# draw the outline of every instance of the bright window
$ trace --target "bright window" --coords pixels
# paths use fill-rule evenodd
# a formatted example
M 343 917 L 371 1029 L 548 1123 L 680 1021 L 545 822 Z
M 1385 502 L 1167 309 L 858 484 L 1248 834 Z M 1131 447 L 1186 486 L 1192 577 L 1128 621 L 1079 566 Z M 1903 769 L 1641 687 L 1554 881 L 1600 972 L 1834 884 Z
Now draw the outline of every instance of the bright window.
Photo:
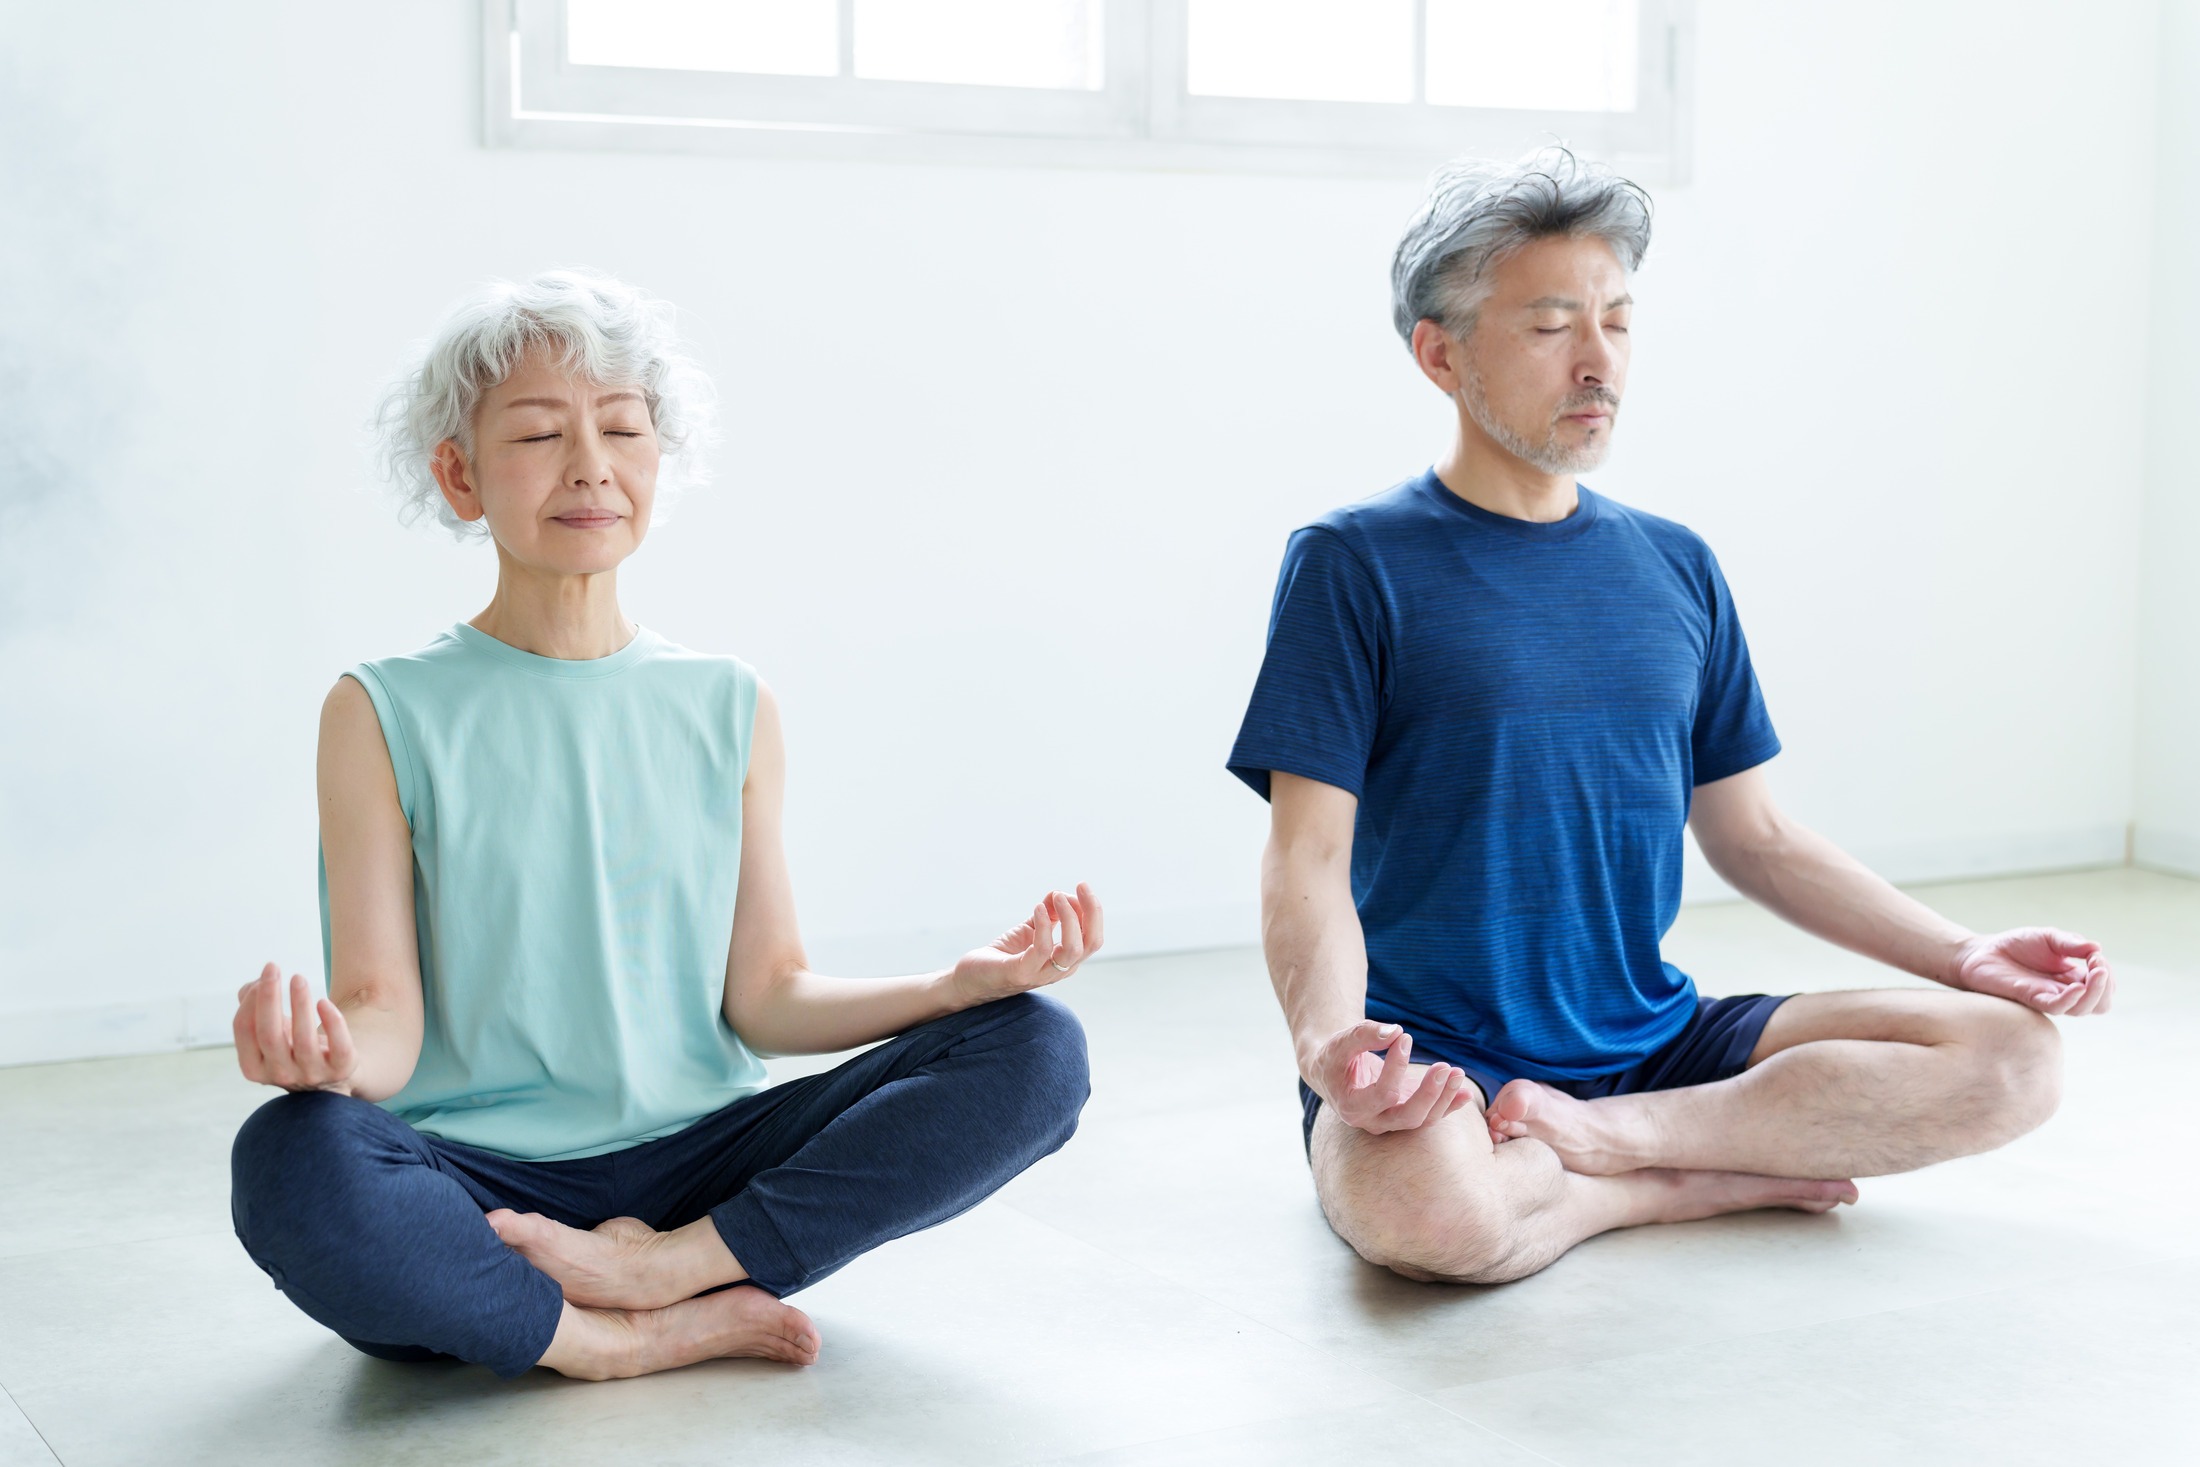
M 488 120 L 491 140 L 518 145 L 668 147 L 795 156 L 896 158 L 1258 170 L 1417 171 L 1459 153 L 1513 154 L 1554 138 L 1672 179 L 1686 167 L 1685 89 L 1692 0 L 483 0 L 489 59 Z
M 1093 91 L 1101 88 L 1104 69 L 1103 0 L 855 0 L 852 16 L 854 76 L 924 82 Z
M 574 65 L 786 75 L 834 76 L 839 68 L 837 0 L 569 0 L 566 9 L 566 59 Z
M 1403 104 L 1413 100 L 1414 0 L 1188 0 L 1185 91 L 1188 95 Z

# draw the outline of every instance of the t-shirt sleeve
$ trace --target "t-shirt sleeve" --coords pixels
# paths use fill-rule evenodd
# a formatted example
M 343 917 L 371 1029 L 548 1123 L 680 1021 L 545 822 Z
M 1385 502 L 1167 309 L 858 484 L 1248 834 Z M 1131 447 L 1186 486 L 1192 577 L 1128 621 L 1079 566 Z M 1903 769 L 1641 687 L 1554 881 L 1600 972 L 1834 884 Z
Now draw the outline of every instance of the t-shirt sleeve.
M 1711 630 L 1692 735 L 1693 784 L 1702 786 L 1765 763 L 1782 749 L 1766 710 L 1731 593 L 1715 560 L 1709 564 Z
M 1266 654 L 1227 767 L 1264 798 L 1269 797 L 1272 770 L 1303 776 L 1360 795 L 1387 683 L 1387 651 L 1382 603 L 1376 583 L 1364 564 L 1333 531 L 1313 526 L 1296 532 L 1287 546 L 1273 603 Z

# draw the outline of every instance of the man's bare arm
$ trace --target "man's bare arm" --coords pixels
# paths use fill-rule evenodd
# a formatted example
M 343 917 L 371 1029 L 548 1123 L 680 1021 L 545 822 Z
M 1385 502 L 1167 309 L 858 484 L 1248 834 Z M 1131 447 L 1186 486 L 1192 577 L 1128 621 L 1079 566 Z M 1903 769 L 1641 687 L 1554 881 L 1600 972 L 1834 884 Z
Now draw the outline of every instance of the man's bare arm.
M 1741 893 L 1795 925 L 1824 939 L 1907 972 L 1954 987 L 2005 997 L 2050 1014 L 2083 1015 L 2108 1008 L 2114 977 L 2095 942 L 2052 928 L 2024 928 L 1987 936 L 1977 935 L 1898 890 L 1822 836 L 1788 817 L 1774 802 L 1766 772 L 1761 766 L 1697 788 L 1689 823 L 1710 866 Z
M 1349 792 L 1311 779 L 1275 771 L 1271 776 L 1271 832 L 1262 864 L 1263 943 L 1270 974 L 1292 1035 L 1301 1076 L 1347 1123 L 1371 1132 L 1410 1129 L 1441 1119 L 1472 1099 L 1465 1073 L 1448 1065 L 1416 1066 L 1411 1063 L 1411 1039 L 1395 1025 L 1378 1024 L 1365 1018 L 1366 958 L 1364 939 L 1350 891 L 1350 858 L 1357 801 Z

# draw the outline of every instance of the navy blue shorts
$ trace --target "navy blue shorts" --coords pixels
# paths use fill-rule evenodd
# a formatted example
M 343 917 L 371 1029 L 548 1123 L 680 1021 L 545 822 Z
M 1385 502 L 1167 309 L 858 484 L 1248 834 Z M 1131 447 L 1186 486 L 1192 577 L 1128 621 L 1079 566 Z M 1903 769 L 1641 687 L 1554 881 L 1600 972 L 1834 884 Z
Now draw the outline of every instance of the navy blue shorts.
M 1619 1071 L 1582 1080 L 1551 1080 L 1542 1082 L 1582 1100 L 1699 1085 L 1727 1079 L 1743 1071 L 1771 1015 L 1787 996 L 1740 995 L 1722 998 L 1699 997 L 1697 1012 L 1679 1034 L 1639 1063 Z M 1515 1076 L 1476 1064 L 1459 1064 L 1481 1091 L 1485 1105 Z M 1322 1099 L 1301 1080 L 1298 1087 L 1303 1109 L 1303 1133 L 1308 1149 Z

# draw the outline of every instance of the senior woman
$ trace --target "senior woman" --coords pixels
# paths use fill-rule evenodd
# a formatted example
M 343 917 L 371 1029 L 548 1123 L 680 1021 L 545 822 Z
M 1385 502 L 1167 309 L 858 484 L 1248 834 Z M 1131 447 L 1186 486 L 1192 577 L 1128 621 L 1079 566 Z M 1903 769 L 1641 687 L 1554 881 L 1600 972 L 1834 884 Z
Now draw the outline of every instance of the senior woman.
M 381 413 L 385 458 L 415 508 L 494 543 L 500 575 L 488 608 L 412 653 L 362 664 L 339 679 L 322 709 L 318 769 L 326 999 L 271 965 L 241 991 L 233 1032 L 245 1076 L 287 1090 L 248 1119 L 233 1148 L 233 1217 L 244 1248 L 297 1306 L 368 1354 L 399 1360 L 458 1357 L 513 1377 L 537 1365 L 589 1379 L 634 1375 L 726 1355 L 811 1363 L 821 1342 L 809 1318 L 780 1300 L 883 1242 L 955 1217 L 1067 1140 L 1088 1091 L 1083 1034 L 1068 1010 L 1028 991 L 1064 977 L 1101 946 L 1102 909 L 1089 888 L 1049 893 L 1013 931 L 937 973 L 879 980 L 827 978 L 807 966 L 780 841 L 784 743 L 773 694 L 742 661 L 681 648 L 624 617 L 615 578 L 702 440 L 709 386 L 679 352 L 665 305 L 606 277 L 559 272 L 487 288 L 454 314 Z M 834 1070 L 768 1088 L 759 1054 L 837 1052 L 885 1040 Z

